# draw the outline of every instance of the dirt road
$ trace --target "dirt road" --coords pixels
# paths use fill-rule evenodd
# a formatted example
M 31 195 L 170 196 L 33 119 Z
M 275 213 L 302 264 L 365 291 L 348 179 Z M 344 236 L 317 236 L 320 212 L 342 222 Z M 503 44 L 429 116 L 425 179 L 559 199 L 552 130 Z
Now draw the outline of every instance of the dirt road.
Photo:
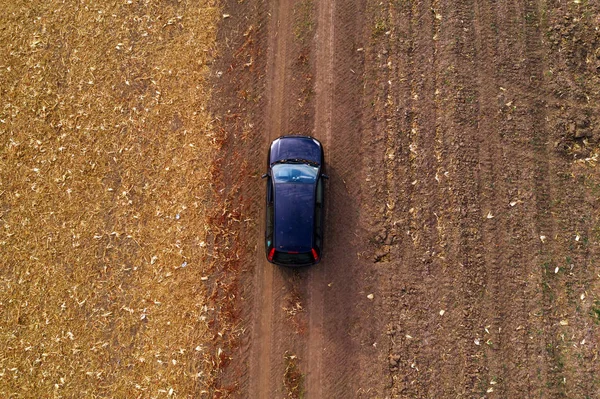
M 361 98 L 360 80 L 362 60 L 353 47 L 361 31 L 357 18 L 361 9 L 343 7 L 344 13 L 339 13 L 337 2 L 322 2 L 315 8 L 311 2 L 279 1 L 271 5 L 269 27 L 266 76 L 265 149 L 273 139 L 283 134 L 310 134 L 319 139 L 327 150 L 327 169 L 332 178 L 329 194 L 327 212 L 327 219 L 343 220 L 343 223 L 327 225 L 327 236 L 337 238 L 327 243 L 327 257 L 318 267 L 300 271 L 275 268 L 268 264 L 262 251 L 256 251 L 258 269 L 255 284 L 259 293 L 254 311 L 255 323 L 250 370 L 249 396 L 266 398 L 306 392 L 307 397 L 344 397 L 352 393 L 360 361 L 360 345 L 350 326 L 357 319 L 355 307 L 357 283 L 363 280 L 364 269 L 357 258 L 357 203 L 351 199 L 352 192 L 344 182 L 356 180 L 355 173 L 360 173 L 360 167 L 353 170 L 352 165 L 361 163 L 359 130 Z M 296 367 L 303 376 L 299 386 L 290 374 L 290 367 Z M 342 63 L 349 66 L 344 75 L 334 74 L 335 66 Z M 341 18 L 347 19 L 343 29 L 333 23 Z M 348 362 L 347 368 L 336 367 L 337 362 Z M 263 241 L 259 234 L 257 246 L 262 249 Z M 334 109 L 334 103 L 344 105 Z M 340 55 L 339 48 L 346 48 Z
M 600 394 L 597 325 L 600 321 L 598 262 L 600 174 L 596 166 L 600 131 L 597 118 L 600 82 L 597 73 L 600 63 L 597 6 L 538 1 L 394 2 L 281 0 L 252 5 L 227 3 L 220 41 L 228 44 L 216 69 L 224 73 L 215 79 L 215 89 L 224 102 L 214 109 L 221 116 L 229 148 L 247 161 L 242 171 L 232 159 L 229 174 L 245 188 L 240 199 L 248 222 L 243 233 L 247 267 L 240 289 L 240 315 L 244 332 L 231 356 L 230 374 L 223 379 L 235 397 L 377 398 L 390 397 L 596 397 Z M 275 267 L 266 262 L 263 250 L 263 173 L 268 142 L 283 134 L 312 134 L 324 143 L 328 172 L 325 255 L 322 264 L 302 271 Z

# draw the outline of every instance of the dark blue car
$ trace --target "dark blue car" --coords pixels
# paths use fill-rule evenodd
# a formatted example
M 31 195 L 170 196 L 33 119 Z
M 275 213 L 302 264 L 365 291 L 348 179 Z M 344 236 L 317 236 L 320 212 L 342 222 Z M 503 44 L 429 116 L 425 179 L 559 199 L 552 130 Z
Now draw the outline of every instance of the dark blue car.
M 283 136 L 273 141 L 270 147 L 267 163 L 268 171 L 263 177 L 267 179 L 265 245 L 268 262 L 284 266 L 305 266 L 317 264 L 322 258 L 324 190 L 323 179 L 328 178 L 323 173 L 324 155 L 321 143 L 312 137 L 302 136 Z

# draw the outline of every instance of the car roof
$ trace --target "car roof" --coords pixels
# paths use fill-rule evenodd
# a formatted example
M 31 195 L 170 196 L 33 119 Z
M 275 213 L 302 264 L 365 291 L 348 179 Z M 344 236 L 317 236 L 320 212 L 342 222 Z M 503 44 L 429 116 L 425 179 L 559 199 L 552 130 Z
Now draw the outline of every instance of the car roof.
M 315 184 L 297 183 L 274 183 L 274 232 L 273 243 L 276 250 L 286 252 L 308 252 L 312 249 L 313 241 L 314 208 L 315 200 Z
M 311 137 L 305 136 L 283 136 L 273 141 L 271 145 L 269 162 L 272 164 L 279 161 L 293 159 L 303 159 L 322 164 L 322 147 L 319 141 Z

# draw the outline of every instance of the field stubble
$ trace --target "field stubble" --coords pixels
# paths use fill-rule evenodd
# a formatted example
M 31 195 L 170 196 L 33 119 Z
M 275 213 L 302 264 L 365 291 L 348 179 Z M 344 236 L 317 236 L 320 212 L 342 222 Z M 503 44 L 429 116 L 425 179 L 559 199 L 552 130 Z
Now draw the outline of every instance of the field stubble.
M 0 46 L 5 57 L 0 64 L 0 90 L 3 101 L 0 116 L 0 396 L 5 397 L 155 397 L 176 395 L 180 397 L 219 396 L 219 373 L 228 360 L 227 347 L 232 344 L 235 281 L 220 272 L 236 266 L 237 252 L 232 248 L 238 211 L 215 190 L 221 177 L 211 158 L 223 145 L 207 107 L 211 95 L 207 78 L 215 51 L 216 25 L 220 16 L 216 1 L 208 0 L 200 2 L 137 2 L 103 3 L 15 2 L 4 6 L 0 18 Z

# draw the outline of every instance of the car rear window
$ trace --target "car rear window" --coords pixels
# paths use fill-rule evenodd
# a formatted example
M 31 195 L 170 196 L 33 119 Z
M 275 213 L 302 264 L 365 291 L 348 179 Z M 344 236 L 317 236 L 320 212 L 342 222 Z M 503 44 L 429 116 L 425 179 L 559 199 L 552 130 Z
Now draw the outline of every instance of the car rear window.
M 313 263 L 314 261 L 311 253 L 304 253 L 292 254 L 283 252 L 275 251 L 274 257 L 274 261 L 278 263 L 289 265 L 293 265 L 297 264 L 299 265 Z

